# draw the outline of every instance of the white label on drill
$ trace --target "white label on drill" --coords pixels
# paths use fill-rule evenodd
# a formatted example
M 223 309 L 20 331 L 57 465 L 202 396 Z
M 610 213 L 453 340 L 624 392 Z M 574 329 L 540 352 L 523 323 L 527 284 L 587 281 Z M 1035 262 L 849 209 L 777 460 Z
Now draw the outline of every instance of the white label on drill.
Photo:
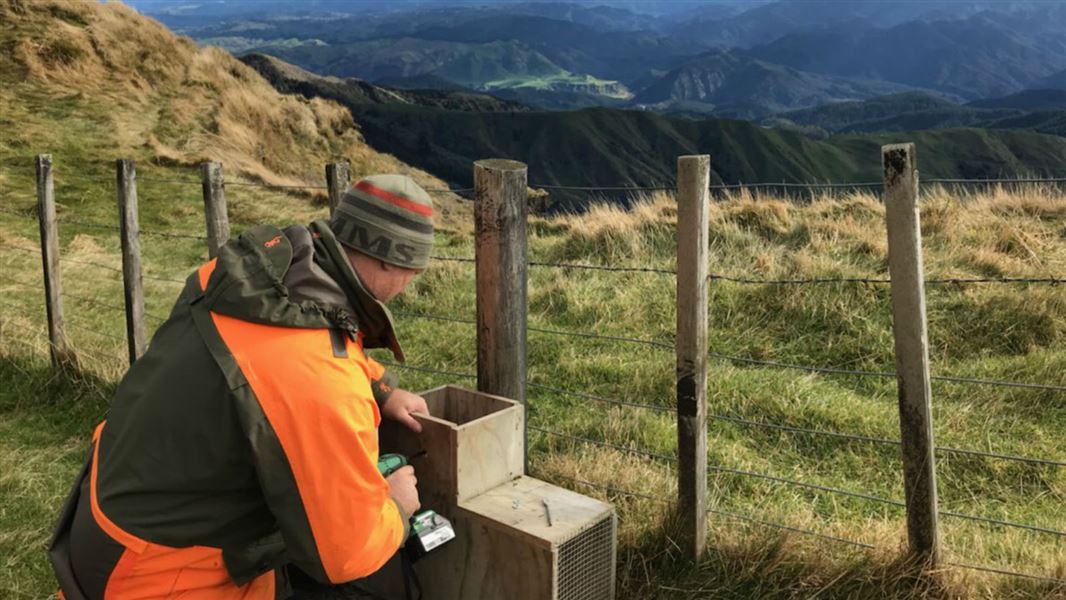
M 449 525 L 445 525 L 426 533 L 426 534 L 420 537 L 425 552 L 429 552 L 455 537 L 454 529 Z

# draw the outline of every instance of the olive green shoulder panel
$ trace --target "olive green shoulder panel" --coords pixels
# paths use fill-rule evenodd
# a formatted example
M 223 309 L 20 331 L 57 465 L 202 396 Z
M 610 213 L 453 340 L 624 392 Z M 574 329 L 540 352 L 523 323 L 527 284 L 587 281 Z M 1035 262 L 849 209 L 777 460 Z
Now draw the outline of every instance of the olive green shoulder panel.
M 323 308 L 311 301 L 296 302 L 291 299 L 283 281 L 292 259 L 294 248 L 280 229 L 269 225 L 256 227 L 243 233 L 223 246 L 219 251 L 216 265 L 208 281 L 204 301 L 210 311 L 255 323 L 298 328 L 328 328 L 333 326 L 332 320 Z

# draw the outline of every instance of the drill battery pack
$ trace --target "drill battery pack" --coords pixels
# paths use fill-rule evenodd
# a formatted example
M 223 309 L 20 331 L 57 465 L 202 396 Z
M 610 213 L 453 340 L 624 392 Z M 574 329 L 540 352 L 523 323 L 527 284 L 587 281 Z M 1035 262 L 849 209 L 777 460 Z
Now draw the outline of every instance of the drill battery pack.
M 430 552 L 455 538 L 455 532 L 449 520 L 432 510 L 424 510 L 414 516 L 411 520 L 411 533 L 404 548 L 409 558 L 413 563 Z

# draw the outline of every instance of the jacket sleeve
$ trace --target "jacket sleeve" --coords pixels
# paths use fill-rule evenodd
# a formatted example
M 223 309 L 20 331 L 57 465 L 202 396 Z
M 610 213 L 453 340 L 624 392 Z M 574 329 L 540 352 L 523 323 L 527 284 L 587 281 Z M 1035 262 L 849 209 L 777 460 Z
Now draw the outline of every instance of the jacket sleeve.
M 233 352 L 254 396 L 240 408 L 252 414 L 242 418 L 251 443 L 259 483 L 284 540 L 288 559 L 320 582 L 339 583 L 367 576 L 376 571 L 399 549 L 406 536 L 407 519 L 391 496 L 388 483 L 377 470 L 379 413 L 370 388 L 370 368 L 362 360 L 336 358 L 321 349 L 331 347 L 327 331 L 271 328 L 259 335 L 256 330 L 264 326 L 240 322 L 231 330 L 225 317 L 214 316 L 225 339 L 233 347 L 247 348 L 247 352 Z
M 398 387 L 398 377 L 394 372 L 389 370 L 383 365 L 368 357 L 370 381 L 371 389 L 375 400 L 380 410 L 391 394 Z

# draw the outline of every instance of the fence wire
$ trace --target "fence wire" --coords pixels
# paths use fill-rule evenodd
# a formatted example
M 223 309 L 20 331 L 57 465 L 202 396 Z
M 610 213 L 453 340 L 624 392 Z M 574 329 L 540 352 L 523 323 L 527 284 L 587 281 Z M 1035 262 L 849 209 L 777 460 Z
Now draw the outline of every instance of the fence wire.
M 829 535 L 811 530 L 765 520 L 733 512 L 715 508 L 708 508 L 705 512 L 770 528 L 804 535 L 866 549 L 876 549 L 874 545 Z M 620 495 L 635 497 L 652 501 L 663 504 L 672 505 L 674 501 L 666 497 L 623 490 L 612 486 L 595 483 L 580 479 L 553 473 L 550 477 L 569 481 L 578 484 Z
M 903 501 L 883 497 L 870 494 L 821 485 L 783 477 L 717 465 L 708 465 L 708 473 L 716 472 L 769 481 L 863 500 L 874 503 L 901 508 L 907 507 Z M 562 433 L 539 427 L 527 426 L 530 430 L 581 443 L 607 448 L 630 454 L 667 462 L 676 463 L 676 457 L 641 449 L 631 448 L 585 437 Z M 1005 520 L 942 510 L 938 514 L 954 518 L 1009 528 L 1025 530 L 1060 537 L 1066 537 L 1066 531 Z

